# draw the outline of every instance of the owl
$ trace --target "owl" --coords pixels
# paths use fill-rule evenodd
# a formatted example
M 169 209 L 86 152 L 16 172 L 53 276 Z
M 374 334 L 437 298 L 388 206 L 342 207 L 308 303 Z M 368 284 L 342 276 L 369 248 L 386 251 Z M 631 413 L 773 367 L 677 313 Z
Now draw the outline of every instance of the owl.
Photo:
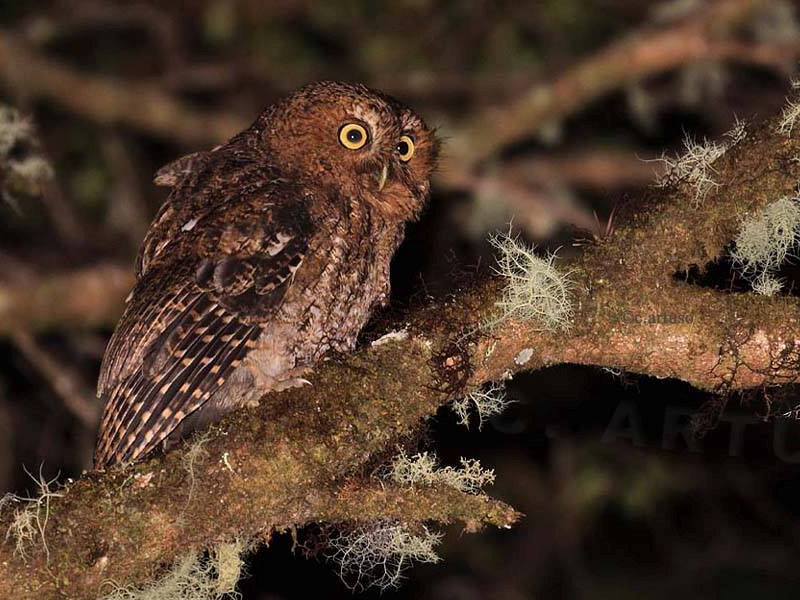
M 267 392 L 308 383 L 304 378 L 325 353 L 350 351 L 372 312 L 390 298 L 389 263 L 403 238 L 406 224 L 418 218 L 429 197 L 430 177 L 440 148 L 434 132 L 409 108 L 385 94 L 363 86 L 324 81 L 306 86 L 266 109 L 250 127 L 214 149 L 179 159 L 157 172 L 155 182 L 172 188 L 150 227 L 136 261 L 136 284 L 126 300 L 126 309 L 106 349 L 98 382 L 98 395 L 105 403 L 94 459 L 95 469 L 135 461 L 160 448 L 167 448 L 193 430 L 214 421 L 233 408 L 255 404 Z

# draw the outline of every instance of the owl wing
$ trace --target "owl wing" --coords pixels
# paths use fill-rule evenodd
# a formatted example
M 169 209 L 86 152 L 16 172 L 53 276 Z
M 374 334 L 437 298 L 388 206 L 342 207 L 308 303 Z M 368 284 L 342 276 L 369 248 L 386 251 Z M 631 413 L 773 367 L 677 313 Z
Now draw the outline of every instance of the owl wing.
M 130 462 L 150 452 L 218 390 L 255 344 L 263 323 L 279 308 L 305 256 L 313 229 L 303 203 L 285 204 L 275 211 L 264 202 L 231 215 L 228 208 L 204 216 L 190 242 L 189 257 L 179 251 L 176 260 L 148 271 L 134 288 L 123 316 L 106 350 L 97 391 L 106 401 L 94 458 L 96 469 L 118 462 Z

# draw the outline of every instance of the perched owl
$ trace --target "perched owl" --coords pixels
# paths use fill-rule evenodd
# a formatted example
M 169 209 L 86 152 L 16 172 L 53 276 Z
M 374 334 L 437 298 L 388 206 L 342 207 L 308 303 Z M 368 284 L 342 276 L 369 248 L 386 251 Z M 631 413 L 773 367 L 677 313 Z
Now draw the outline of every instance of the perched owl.
M 418 217 L 429 196 L 429 180 L 439 149 L 435 134 L 413 111 L 391 97 L 361 85 L 323 82 L 306 86 L 265 110 L 252 126 L 219 147 L 179 159 L 157 173 L 155 182 L 173 188 L 144 239 L 136 264 L 137 283 L 128 298 L 126 309 L 105 353 L 98 384 L 98 395 L 106 402 L 94 458 L 96 468 L 135 461 L 158 447 L 169 447 L 188 432 L 212 421 L 238 406 L 256 403 L 265 392 L 302 384 L 311 366 L 329 351 L 349 351 L 374 309 L 388 301 L 390 260 L 404 236 L 405 225 Z

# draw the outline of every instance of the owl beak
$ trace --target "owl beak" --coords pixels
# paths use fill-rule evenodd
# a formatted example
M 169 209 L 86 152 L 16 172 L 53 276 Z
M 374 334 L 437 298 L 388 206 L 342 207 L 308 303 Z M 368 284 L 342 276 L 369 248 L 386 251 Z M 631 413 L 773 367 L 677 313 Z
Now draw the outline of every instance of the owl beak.
M 386 181 L 388 177 L 388 165 L 383 163 L 381 171 L 376 172 L 375 176 L 377 184 L 378 191 L 380 192 L 384 188 Z

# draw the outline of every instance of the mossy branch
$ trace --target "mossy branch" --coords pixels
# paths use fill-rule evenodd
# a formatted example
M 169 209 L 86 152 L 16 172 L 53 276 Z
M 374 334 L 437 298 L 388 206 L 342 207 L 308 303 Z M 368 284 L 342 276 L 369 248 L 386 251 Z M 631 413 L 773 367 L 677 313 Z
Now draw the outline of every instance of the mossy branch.
M 123 586 L 145 583 L 187 552 L 234 540 L 268 538 L 273 532 L 317 522 L 360 522 L 386 518 L 413 525 L 427 521 L 460 522 L 470 531 L 483 525 L 510 526 L 518 516 L 512 509 L 481 494 L 468 494 L 444 485 L 407 487 L 367 477 L 446 403 L 485 382 L 506 377 L 515 371 L 566 362 L 595 365 L 684 380 L 702 389 L 721 391 L 795 381 L 800 371 L 800 302 L 797 298 L 736 294 L 688 285 L 674 274 L 719 258 L 737 235 L 743 218 L 792 193 L 800 176 L 798 139 L 780 133 L 777 118 L 752 132 L 713 164 L 714 186 L 698 206 L 691 182 L 678 182 L 629 204 L 619 212 L 617 230 L 570 263 L 571 327 L 551 332 L 539 322 L 504 319 L 487 328 L 481 324 L 494 321 L 506 282 L 497 277 L 416 311 L 401 323 L 408 333 L 325 363 L 311 377 L 313 385 L 267 396 L 259 408 L 233 413 L 203 438 L 202 453 L 186 447 L 128 468 L 90 474 L 71 484 L 48 504 L 47 551 L 39 545 L 27 548 L 25 558 L 15 553 L 15 543 L 0 544 L 0 598 L 96 598 L 108 580 Z M 6 531 L 13 517 L 6 511 L 0 515 L 0 531 Z
M 187 552 L 234 539 L 268 538 L 274 532 L 317 522 L 355 522 L 388 519 L 406 523 L 459 522 L 471 532 L 486 524 L 508 527 L 517 519 L 516 511 L 481 494 L 468 494 L 444 485 L 411 488 L 359 476 L 376 454 L 392 452 L 395 444 L 414 432 L 424 419 L 434 414 L 447 395 L 439 391 L 432 345 L 417 337 L 411 340 L 369 348 L 341 362 L 325 365 L 316 372 L 313 386 L 274 395 L 258 409 L 233 414 L 201 439 L 203 452 L 194 452 L 192 443 L 172 453 L 126 469 L 90 474 L 61 491 L 63 496 L 50 504 L 48 518 L 48 555 L 37 544 L 27 548 L 26 558 L 14 553 L 13 542 L 0 546 L 0 597 L 48 597 L 99 598 L 106 580 L 124 586 L 143 584 Z M 0 530 L 9 526 L 10 513 L 0 516 Z M 193 453 L 191 469 L 187 469 L 186 453 Z

